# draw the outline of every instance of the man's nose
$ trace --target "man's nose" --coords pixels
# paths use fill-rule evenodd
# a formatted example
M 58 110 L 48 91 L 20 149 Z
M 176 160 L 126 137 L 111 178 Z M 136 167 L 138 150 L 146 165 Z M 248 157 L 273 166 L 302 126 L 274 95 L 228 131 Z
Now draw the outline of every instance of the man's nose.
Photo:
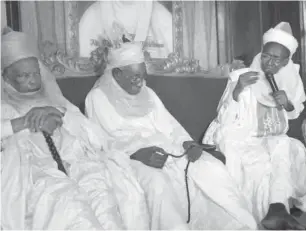
M 274 64 L 273 58 L 270 57 L 268 61 L 267 62 L 268 65 L 270 65 Z
M 35 75 L 32 74 L 30 78 L 29 79 L 28 83 L 31 84 L 35 84 L 37 81 L 37 77 L 36 79 Z

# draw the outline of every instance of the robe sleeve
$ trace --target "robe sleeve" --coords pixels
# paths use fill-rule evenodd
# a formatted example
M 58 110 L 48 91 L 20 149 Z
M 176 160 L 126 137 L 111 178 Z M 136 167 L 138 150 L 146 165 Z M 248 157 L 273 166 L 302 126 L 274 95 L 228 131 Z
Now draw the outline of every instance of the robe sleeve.
M 3 120 L 2 118 L 1 123 L 1 140 L 6 138 L 12 135 L 13 135 L 14 132 L 13 131 L 11 123 L 11 120 L 7 119 L 5 119 Z
M 304 103 L 306 99 L 304 87 L 304 86 L 300 76 L 298 79 L 298 83 L 296 89 L 295 88 L 296 92 L 294 99 L 292 99 L 292 103 L 294 107 L 294 110 L 290 112 L 287 112 L 288 118 L 290 120 L 292 120 L 298 118 L 301 112 L 303 111 L 304 107 Z M 299 71 L 299 65 L 296 65 L 297 71 Z
M 115 111 L 115 110 L 108 100 L 106 96 L 100 89 L 97 88 L 92 90 L 91 91 L 87 96 L 85 102 L 85 113 L 88 118 L 102 128 L 103 131 L 108 138 L 115 138 L 114 134 L 116 130 L 120 127 L 120 123 L 121 119 Z
M 103 136 L 100 130 L 97 125 L 93 122 L 88 120 L 80 111 L 79 109 L 67 100 L 65 108 L 66 108 L 65 114 L 63 118 L 63 127 L 72 135 L 76 137 L 86 143 L 99 150 L 103 150 L 104 142 Z M 59 110 L 61 110 L 60 107 Z
M 1 141 L 13 135 L 14 134 L 11 122 L 11 120 L 18 117 L 18 115 L 16 111 L 10 106 L 7 104 L 2 104 L 1 107 Z
M 153 114 L 154 118 L 156 124 L 158 129 L 165 135 L 174 142 L 172 143 L 177 145 L 182 146 L 183 142 L 192 140 L 191 136 L 188 133 L 183 127 L 170 113 L 166 108 L 162 102 L 153 90 L 149 89 L 156 106 L 156 113 Z
M 232 81 L 229 79 L 225 90 L 219 102 L 218 109 L 218 120 L 219 122 L 228 124 L 229 123 L 233 123 L 237 118 L 237 116 L 239 112 L 239 102 L 235 101 L 233 98 L 233 92 L 237 83 L 236 81 Z M 242 98 L 240 94 L 238 101 Z
M 220 126 L 218 129 L 220 135 L 218 139 L 226 137 L 232 139 L 238 140 L 245 139 L 245 137 L 249 135 L 257 121 L 256 117 L 257 115 L 253 113 L 254 111 L 254 105 L 257 105 L 253 101 L 250 87 L 246 87 L 240 94 L 238 98 L 238 102 L 233 99 L 233 92 L 237 82 L 229 80 L 225 91 L 220 101 L 218 108 L 218 113 L 217 122 Z

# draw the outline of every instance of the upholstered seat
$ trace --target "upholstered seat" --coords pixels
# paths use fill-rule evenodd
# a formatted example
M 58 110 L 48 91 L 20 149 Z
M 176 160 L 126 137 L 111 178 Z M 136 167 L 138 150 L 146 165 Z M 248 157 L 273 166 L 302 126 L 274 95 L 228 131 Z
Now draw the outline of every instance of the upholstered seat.
M 172 115 L 180 122 L 195 140 L 201 141 L 204 132 L 210 123 L 215 118 L 218 103 L 226 86 L 227 80 L 226 78 L 219 78 L 213 77 L 209 78 L 199 77 L 193 77 L 187 74 L 186 77 L 160 76 L 149 75 L 146 83 L 156 92 Z M 81 78 L 75 78 L 59 79 L 58 82 L 63 94 L 74 104 L 79 107 L 82 112 L 84 112 L 84 102 L 87 94 L 93 85 L 97 78 L 98 77 L 87 77 Z M 288 135 L 304 142 L 301 128 L 303 119 L 306 118 L 305 109 L 297 120 L 290 121 L 290 128 Z M 304 125 L 304 135 L 306 129 Z

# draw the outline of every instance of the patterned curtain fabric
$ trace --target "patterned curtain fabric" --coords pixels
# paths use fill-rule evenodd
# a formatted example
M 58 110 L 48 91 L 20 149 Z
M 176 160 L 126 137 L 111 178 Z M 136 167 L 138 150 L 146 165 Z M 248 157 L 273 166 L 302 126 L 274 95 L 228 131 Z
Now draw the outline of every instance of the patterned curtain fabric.
M 62 51 L 66 52 L 70 55 L 74 55 L 77 54 L 78 50 L 77 48 L 73 48 L 73 46 L 78 46 L 78 44 L 73 44 L 74 41 L 70 41 L 71 36 L 67 36 L 69 32 L 68 27 L 73 26 L 68 20 L 74 18 L 73 12 L 71 10 L 72 4 L 68 2 L 60 1 L 20 1 L 21 31 L 29 34 L 36 38 L 39 47 L 41 51 L 50 52 L 57 49 L 61 49 Z M 65 17 L 66 14 L 69 17 Z M 77 38 L 77 34 L 74 36 Z
M 217 31 L 216 8 L 216 1 L 183 1 L 183 36 L 184 56 L 190 58 L 194 58 L 199 60 L 200 66 L 206 69 L 210 69 L 216 67 L 218 64 L 218 53 L 217 46 L 218 48 Z

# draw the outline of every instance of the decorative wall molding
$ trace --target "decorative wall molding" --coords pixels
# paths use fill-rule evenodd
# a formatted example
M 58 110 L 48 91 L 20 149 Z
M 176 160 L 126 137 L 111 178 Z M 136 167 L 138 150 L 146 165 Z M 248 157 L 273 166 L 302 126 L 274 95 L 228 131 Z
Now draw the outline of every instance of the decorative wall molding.
M 64 4 L 65 14 L 65 18 L 66 38 L 66 51 L 68 56 L 77 57 L 79 52 L 79 46 L 78 25 L 79 21 L 78 10 L 78 2 L 76 1 L 65 1 Z
M 72 77 L 82 77 L 98 75 L 100 73 L 96 73 L 95 63 L 88 58 L 84 58 L 77 56 L 69 56 L 66 52 L 62 50 L 57 48 L 55 44 L 49 41 L 46 41 L 42 43 L 41 58 L 44 63 L 49 69 L 57 78 Z
M 74 77 L 80 77 L 95 76 L 101 74 L 98 72 L 97 63 L 93 58 L 85 58 L 79 56 L 79 32 L 78 25 L 79 21 L 78 8 L 78 1 L 64 1 L 62 5 L 63 9 L 62 10 L 63 12 L 64 24 L 58 25 L 53 25 L 56 27 L 63 27 L 65 37 L 64 41 L 50 41 L 48 40 L 40 42 L 41 52 L 41 56 L 42 60 L 49 69 L 57 78 Z M 61 5 L 57 5 L 57 11 L 59 6 Z
M 50 70 L 57 78 L 74 77 L 81 77 L 92 76 L 101 74 L 101 69 L 102 57 L 99 56 L 99 48 L 93 51 L 90 58 L 79 57 L 78 22 L 79 24 L 78 5 L 78 1 L 65 1 L 64 4 L 65 32 L 66 37 L 65 42 L 65 50 L 59 48 L 59 46 L 50 41 L 42 41 L 42 60 L 47 65 Z M 173 1 L 172 11 L 173 17 L 173 40 L 174 52 L 177 52 L 181 56 L 183 56 L 183 15 L 182 8 L 183 4 L 181 0 L 179 1 Z
M 173 51 L 174 53 L 178 53 L 181 58 L 183 55 L 183 9 L 182 11 L 183 4 L 182 0 L 178 0 L 180 1 L 173 1 L 172 4 L 172 9 L 173 29 Z
M 98 47 L 92 52 L 90 58 L 79 57 L 79 30 L 78 26 L 80 18 L 79 11 L 79 2 L 75 1 L 51 2 L 40 1 L 30 2 L 25 2 L 21 1 L 22 29 L 25 32 L 33 35 L 37 40 L 41 53 L 41 59 L 54 75 L 58 78 L 96 76 L 101 75 L 105 63 L 103 51 Z M 173 52 L 179 54 L 179 58 L 183 58 L 183 0 L 172 1 L 173 31 Z M 161 63 L 166 60 L 159 60 L 157 67 Z M 40 35 L 42 30 L 46 34 Z M 224 65 L 219 66 L 221 67 L 216 67 L 222 69 Z M 225 59 L 223 63 L 229 62 Z M 153 68 L 151 73 L 155 73 Z

